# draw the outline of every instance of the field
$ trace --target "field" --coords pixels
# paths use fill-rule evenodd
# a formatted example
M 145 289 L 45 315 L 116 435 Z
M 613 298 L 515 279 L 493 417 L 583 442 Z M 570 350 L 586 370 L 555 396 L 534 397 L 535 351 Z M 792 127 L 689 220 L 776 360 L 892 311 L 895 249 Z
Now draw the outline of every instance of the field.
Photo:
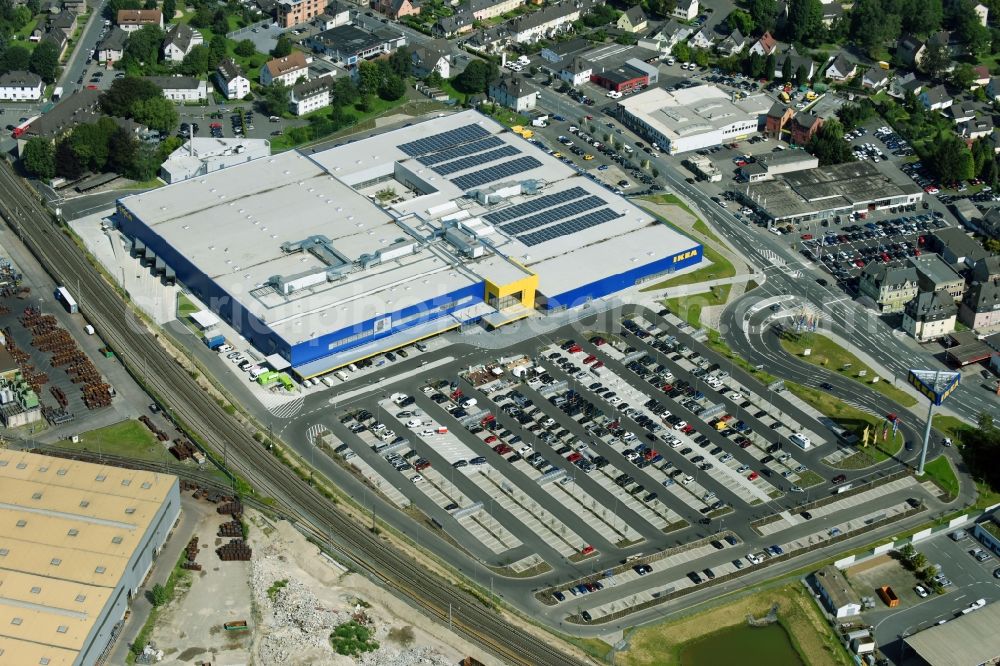
M 101 428 L 79 434 L 79 442 L 74 443 L 69 440 L 59 441 L 57 445 L 64 448 L 83 450 L 111 455 L 124 456 L 145 460 L 174 460 L 171 455 L 162 444 L 160 444 L 146 426 L 136 420 L 127 420 Z
M 700 317 L 702 308 L 712 306 L 723 305 L 728 301 L 731 285 L 718 285 L 703 293 L 663 300 L 663 303 L 675 314 L 696 328 L 701 326 Z
M 943 454 L 925 464 L 925 472 L 939 487 L 951 497 L 957 497 L 959 490 L 959 483 L 955 472 L 948 458 Z
M 794 646 L 804 662 L 810 666 L 845 665 L 850 663 L 846 653 L 839 645 L 810 596 L 800 584 L 791 584 L 778 588 L 756 591 L 752 594 L 687 617 L 637 629 L 627 634 L 629 649 L 619 654 L 615 663 L 630 666 L 672 666 L 680 664 L 680 654 L 686 644 L 717 631 L 745 623 L 748 614 L 758 617 L 766 615 L 774 603 L 779 604 L 778 620 L 788 633 Z M 766 663 L 766 659 L 759 659 L 756 663 Z
M 916 399 L 904 390 L 894 387 L 884 376 L 878 383 L 872 384 L 865 379 L 882 375 L 860 361 L 855 355 L 840 346 L 827 337 L 813 333 L 798 334 L 787 331 L 781 338 L 781 345 L 787 352 L 808 363 L 826 368 L 844 377 L 851 378 L 884 395 L 905 408 L 916 404 Z M 802 356 L 804 349 L 812 349 L 809 356 Z M 861 370 L 865 373 L 865 377 L 858 377 Z

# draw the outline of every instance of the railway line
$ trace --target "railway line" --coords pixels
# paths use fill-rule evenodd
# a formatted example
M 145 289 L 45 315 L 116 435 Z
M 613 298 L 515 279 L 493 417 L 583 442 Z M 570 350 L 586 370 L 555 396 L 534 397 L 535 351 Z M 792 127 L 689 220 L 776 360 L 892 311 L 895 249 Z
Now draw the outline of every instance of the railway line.
M 0 214 L 57 282 L 74 286 L 81 309 L 126 366 L 157 394 L 164 405 L 182 417 L 187 426 L 217 452 L 227 445 L 229 467 L 255 485 L 259 492 L 275 499 L 286 514 L 310 530 L 318 540 L 331 546 L 370 578 L 401 595 L 432 618 L 450 623 L 457 632 L 509 663 L 536 666 L 566 666 L 585 663 L 554 646 L 552 641 L 516 627 L 473 595 L 453 585 L 388 544 L 327 500 L 253 439 L 252 434 L 203 391 L 183 367 L 163 347 L 90 263 L 82 250 L 58 227 L 36 196 L 6 162 L 0 168 Z

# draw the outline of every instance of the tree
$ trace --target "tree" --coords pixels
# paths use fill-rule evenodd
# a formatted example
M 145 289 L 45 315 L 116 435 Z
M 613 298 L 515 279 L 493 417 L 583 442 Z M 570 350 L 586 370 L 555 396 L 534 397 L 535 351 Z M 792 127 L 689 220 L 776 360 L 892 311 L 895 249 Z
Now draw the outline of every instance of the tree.
M 201 28 L 208 28 L 211 26 L 213 19 L 213 15 L 210 7 L 207 3 L 198 5 L 194 14 L 189 20 L 189 24 L 194 27 Z
M 837 164 L 854 160 L 853 152 L 849 144 L 843 140 L 844 130 L 838 121 L 831 119 L 826 121 L 823 125 L 814 135 L 806 147 L 809 152 L 817 157 L 821 166 Z
M 673 46 L 671 52 L 676 58 L 682 62 L 687 62 L 691 60 L 691 47 L 685 42 L 679 42 Z
M 332 93 L 335 104 L 341 106 L 349 106 L 356 103 L 360 94 L 356 85 L 350 77 L 338 77 L 335 81 L 333 86 Z
M 173 23 L 173 18 L 176 12 L 176 0 L 163 0 L 162 11 L 165 23 Z
M 851 12 L 851 19 L 850 36 L 860 48 L 873 57 L 880 55 L 885 43 L 898 38 L 901 31 L 901 20 L 899 15 L 887 12 L 882 5 L 882 0 L 857 0 Z
M 279 58 L 286 57 L 291 54 L 292 48 L 292 43 L 290 39 L 286 34 L 282 34 L 277 40 L 275 47 L 272 49 L 271 54 L 274 58 Z
M 7 47 L 0 58 L 0 71 L 27 70 L 31 59 L 31 52 L 19 44 L 15 44 Z
M 155 607 L 161 607 L 169 601 L 169 594 L 166 588 L 157 582 L 150 591 L 149 599 L 151 604 Z
M 143 6 L 140 0 L 109 0 L 104 11 L 104 16 L 112 20 L 115 20 L 120 9 L 139 9 Z
M 29 66 L 29 70 L 37 74 L 47 83 L 52 83 L 56 80 L 59 68 L 58 63 L 59 54 L 58 49 L 54 43 L 48 40 L 44 40 L 37 45 L 30 58 Z
M 922 35 L 929 35 L 940 29 L 943 18 L 943 6 L 941 0 L 907 0 L 907 10 L 902 17 L 902 27 L 907 32 Z
M 400 76 L 394 74 L 385 78 L 379 88 L 378 95 L 383 99 L 389 101 L 394 101 L 403 97 L 406 92 L 406 84 L 404 79 Z
M 693 61 L 699 66 L 703 67 L 708 66 L 709 62 L 709 52 L 705 49 L 695 49 L 693 52 Z
M 932 78 L 937 79 L 947 70 L 951 62 L 951 56 L 949 51 L 947 45 L 939 43 L 932 43 L 927 46 L 920 60 L 919 65 L 920 69 Z
M 853 130 L 867 120 L 875 115 L 875 109 L 867 99 L 860 102 L 856 103 L 844 103 L 837 112 L 837 115 L 844 127 L 850 130 Z
M 71 148 L 83 168 L 96 172 L 103 171 L 108 162 L 110 136 L 118 127 L 113 119 L 106 117 L 102 117 L 95 123 L 83 123 L 74 128 L 69 138 Z
M 358 67 L 358 87 L 361 93 L 366 95 L 375 94 L 381 86 L 385 76 L 384 66 L 382 62 L 370 61 L 362 61 Z
M 951 74 L 951 83 L 961 90 L 966 91 L 970 89 L 976 77 L 976 74 L 971 64 L 966 63 L 960 63 Z
M 955 32 L 958 39 L 973 57 L 978 58 L 985 54 L 989 49 L 992 35 L 988 27 L 981 25 L 978 16 L 973 9 L 973 3 L 968 0 L 962 0 L 954 9 Z
M 799 42 L 811 45 L 818 43 L 822 37 L 824 31 L 823 20 L 823 9 L 820 0 L 790 0 L 788 7 L 788 16 L 784 26 L 785 38 L 792 42 Z
M 213 13 L 211 28 L 216 35 L 226 35 L 229 31 L 229 21 L 228 16 L 225 10 L 220 8 Z
M 158 62 L 160 54 L 160 48 L 164 38 L 164 31 L 156 25 L 148 25 L 130 34 L 125 46 L 124 53 L 142 65 L 154 65 Z
M 55 157 L 56 174 L 70 180 L 75 180 L 81 177 L 84 170 L 80 160 L 72 149 L 70 138 L 66 137 L 56 144 Z
M 930 153 L 930 169 L 942 182 L 948 183 L 967 180 L 973 177 L 973 171 L 974 161 L 971 152 L 964 142 L 955 135 L 949 132 L 935 140 Z
M 139 148 L 139 142 L 129 131 L 118 126 L 108 139 L 108 169 L 120 174 L 127 175 L 133 171 L 137 161 Z
M 727 16 L 726 21 L 729 31 L 739 30 L 744 36 L 749 36 L 753 34 L 755 26 L 753 17 L 747 12 L 739 9 L 735 9 Z
M 646 4 L 646 8 L 649 13 L 657 15 L 661 17 L 670 17 L 676 7 L 676 0 L 647 0 Z
M 154 83 L 139 77 L 126 76 L 113 82 L 109 90 L 101 96 L 101 106 L 105 113 L 112 116 L 129 117 L 133 105 L 136 101 L 154 98 L 162 96 L 162 92 Z
M 203 44 L 198 44 L 191 48 L 190 52 L 185 56 L 182 62 L 178 67 L 178 70 L 185 75 L 194 76 L 204 74 L 210 71 L 209 63 L 210 59 L 210 51 L 208 47 Z
M 923 553 L 919 552 L 914 552 L 913 556 L 910 558 L 910 562 L 914 570 L 922 570 L 926 567 L 928 563 L 928 559 Z
M 413 63 L 412 56 L 412 52 L 409 48 L 404 46 L 396 50 L 389 58 L 389 68 L 399 77 L 407 78 L 411 76 Z
M 266 114 L 274 116 L 281 116 L 288 110 L 289 104 L 289 89 L 284 85 L 279 82 L 275 82 L 264 89 L 264 94 L 261 103 Z
M 749 74 L 753 79 L 758 79 L 764 76 L 765 72 L 766 58 L 758 53 L 756 52 L 751 52 L 748 61 Z
M 786 82 L 790 82 L 794 74 L 792 67 L 792 61 L 790 56 L 786 56 L 786 57 L 782 65 L 782 80 Z
M 51 140 L 41 137 L 32 137 L 25 146 L 22 161 L 27 172 L 40 179 L 50 180 L 56 174 L 55 153 L 55 148 Z
M 134 102 L 130 110 L 130 117 L 149 128 L 168 131 L 176 125 L 179 119 L 178 113 L 173 103 L 161 96 Z
M 499 71 L 497 66 L 491 62 L 480 60 L 472 60 L 461 73 L 454 78 L 453 84 L 459 91 L 467 93 L 485 93 L 489 85 L 499 77 Z
M 234 53 L 238 56 L 245 57 L 249 57 L 256 53 L 256 48 L 253 41 L 245 39 L 237 43 L 234 49 Z
M 750 4 L 750 15 L 756 28 L 762 33 L 773 30 L 775 26 L 778 12 L 778 4 L 777 0 L 752 0 Z
M 809 79 L 808 74 L 808 70 L 805 65 L 801 65 L 796 69 L 795 76 L 796 86 L 801 86 L 807 83 Z

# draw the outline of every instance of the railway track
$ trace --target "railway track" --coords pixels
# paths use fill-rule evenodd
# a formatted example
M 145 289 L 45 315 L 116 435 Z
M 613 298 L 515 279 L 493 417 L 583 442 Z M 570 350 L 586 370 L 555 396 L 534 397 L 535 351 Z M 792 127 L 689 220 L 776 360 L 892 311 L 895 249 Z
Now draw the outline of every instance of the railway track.
M 540 637 L 514 626 L 480 600 L 428 570 L 388 544 L 328 501 L 253 439 L 251 433 L 197 386 L 193 378 L 157 341 L 155 336 L 135 317 L 108 282 L 90 265 L 84 253 L 57 225 L 35 195 L 6 162 L 0 167 L 0 214 L 57 282 L 74 286 L 81 309 L 127 368 L 155 391 L 166 406 L 182 417 L 187 426 L 218 452 L 227 444 L 229 467 L 255 485 L 258 492 L 276 499 L 284 512 L 311 531 L 319 541 L 327 543 L 375 581 L 407 598 L 413 605 L 437 620 L 450 623 L 457 632 L 509 663 L 536 666 L 566 666 L 584 663 Z

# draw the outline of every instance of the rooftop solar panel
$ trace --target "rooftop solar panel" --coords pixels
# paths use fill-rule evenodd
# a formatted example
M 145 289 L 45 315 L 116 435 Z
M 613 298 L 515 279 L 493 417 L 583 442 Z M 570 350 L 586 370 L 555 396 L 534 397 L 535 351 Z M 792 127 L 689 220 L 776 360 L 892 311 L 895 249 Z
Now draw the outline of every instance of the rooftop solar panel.
M 582 187 L 574 187 L 564 191 L 536 197 L 522 203 L 504 208 L 495 212 L 487 214 L 482 218 L 492 224 L 498 224 L 562 203 L 587 195 Z
M 541 230 L 525 234 L 517 237 L 520 242 L 529 247 L 557 238 L 584 230 L 612 220 L 618 218 L 619 214 L 608 208 L 602 208 L 586 215 L 541 229 Z
M 455 186 L 463 190 L 469 189 L 542 166 L 541 162 L 533 157 L 525 156 L 500 164 L 457 177 L 450 180 Z
M 491 136 L 481 140 L 463 144 L 443 151 L 423 155 L 417 158 L 418 162 L 426 166 L 437 164 L 447 161 L 500 146 L 504 144 L 503 140 L 495 136 Z
M 599 196 L 589 196 L 543 212 L 502 225 L 498 228 L 505 233 L 512 235 L 520 234 L 543 226 L 550 223 L 557 222 L 576 215 L 597 209 L 606 203 Z
M 454 146 L 481 138 L 490 134 L 487 130 L 476 124 L 470 124 L 400 145 L 399 148 L 409 156 L 414 156 L 426 154 L 432 152 L 445 150 Z
M 519 149 L 513 146 L 507 145 L 498 149 L 482 153 L 475 154 L 453 161 L 431 167 L 436 172 L 442 175 L 447 175 L 468 169 L 478 166 L 484 166 L 488 163 L 507 157 L 512 157 L 521 154 Z

